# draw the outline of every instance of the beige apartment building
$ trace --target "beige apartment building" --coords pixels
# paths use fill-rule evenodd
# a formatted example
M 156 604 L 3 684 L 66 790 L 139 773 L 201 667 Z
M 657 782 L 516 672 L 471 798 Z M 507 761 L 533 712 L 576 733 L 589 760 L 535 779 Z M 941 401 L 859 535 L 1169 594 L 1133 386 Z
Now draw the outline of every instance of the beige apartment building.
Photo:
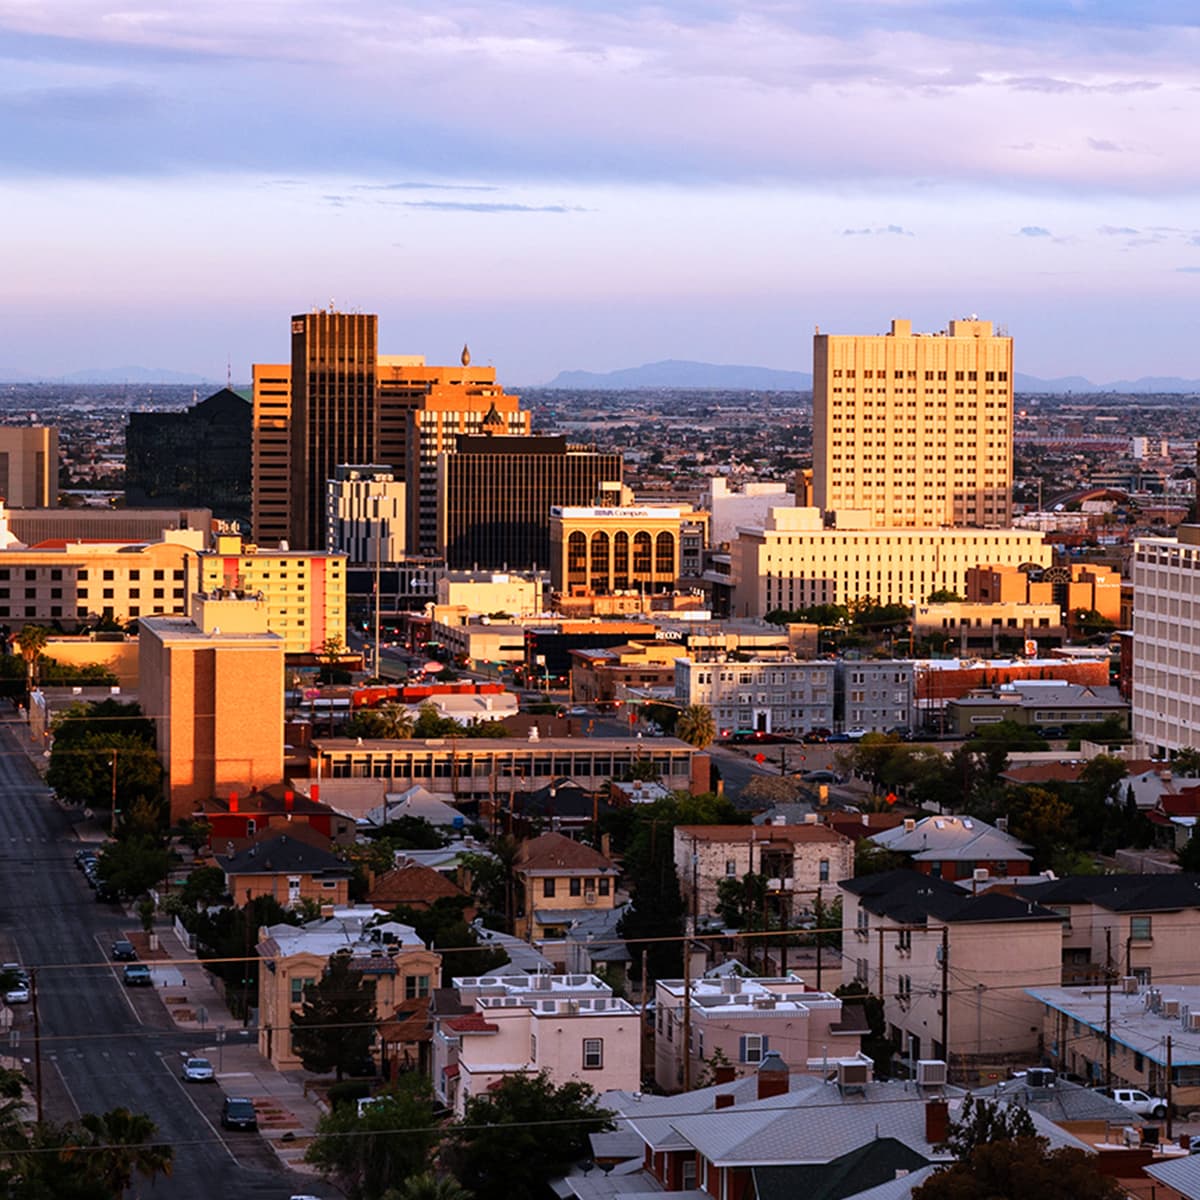
M 892 320 L 890 332 L 882 335 L 815 335 L 813 352 L 814 404 L 814 504 L 823 510 L 866 509 L 880 527 L 933 528 L 943 526 L 1006 527 L 1011 523 L 1013 372 L 1013 339 L 993 333 L 993 323 L 972 318 L 950 321 L 947 330 L 931 334 L 913 333 L 910 320 Z
M 832 527 L 827 527 L 819 508 L 772 508 L 763 528 L 740 529 L 731 547 L 734 617 L 761 617 L 774 610 L 796 610 L 824 604 L 844 605 L 869 596 L 882 604 L 913 605 L 941 588 L 965 595 L 967 574 L 979 564 L 1051 566 L 1052 551 L 1041 532 L 1009 529 L 871 527 L 866 513 L 837 513 Z
M 192 597 L 192 616 L 152 617 L 140 622 L 139 695 L 143 709 L 155 722 L 158 753 L 166 775 L 166 788 L 172 822 L 189 816 L 217 794 L 248 791 L 278 783 L 283 779 L 284 651 L 282 638 L 266 630 L 263 610 L 253 600 Z
M 196 554 L 189 566 L 189 590 L 207 593 L 228 592 L 257 601 L 266 614 L 266 628 L 281 637 L 288 654 L 320 654 L 327 639 L 346 640 L 346 556 L 319 552 L 263 549 L 236 536 L 219 536 L 214 549 Z
M 13 545 L 0 507 L 0 544 L 9 547 L 0 551 L 0 620 L 13 626 L 59 622 L 67 628 L 103 620 L 123 624 L 150 615 L 185 612 L 185 566 L 188 556 L 203 548 L 204 534 L 197 530 L 163 531 L 163 541 L 136 544 L 122 539 L 99 542 L 54 539 L 30 548 Z
M 6 426 L 0 426 L 0 500 L 13 508 L 48 508 L 57 506 L 59 455 L 58 429 L 50 426 Z

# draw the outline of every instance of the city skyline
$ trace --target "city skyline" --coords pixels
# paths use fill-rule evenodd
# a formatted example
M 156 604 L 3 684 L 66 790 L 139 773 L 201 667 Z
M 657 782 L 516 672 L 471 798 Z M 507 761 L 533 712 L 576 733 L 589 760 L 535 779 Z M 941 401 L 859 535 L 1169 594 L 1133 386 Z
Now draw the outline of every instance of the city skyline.
M 1196 376 L 1190 308 L 1200 281 L 1200 229 L 1179 219 L 1197 188 L 1193 65 L 1200 21 L 1185 4 L 1013 3 L 983 8 L 900 0 L 802 12 L 763 3 L 511 5 L 218 5 L 178 10 L 152 2 L 119 14 L 101 1 L 69 0 L 41 9 L 0 0 L 6 74 L 0 182 L 10 233 L 1 366 L 50 376 L 125 363 L 248 379 L 250 363 L 287 355 L 278 315 L 329 305 L 381 315 L 395 351 L 454 363 L 464 341 L 511 386 L 533 386 L 568 368 L 601 371 L 669 358 L 811 370 L 813 326 L 832 333 L 882 333 L 893 316 L 930 331 L 974 311 L 1013 334 L 1018 372 L 1045 377 Z

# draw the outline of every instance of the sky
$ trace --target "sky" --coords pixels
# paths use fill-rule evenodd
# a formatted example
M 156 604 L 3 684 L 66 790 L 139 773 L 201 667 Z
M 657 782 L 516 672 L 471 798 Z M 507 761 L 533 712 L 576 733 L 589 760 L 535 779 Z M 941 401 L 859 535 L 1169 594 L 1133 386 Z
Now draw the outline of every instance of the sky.
M 1079 374 L 1098 382 L 1149 375 L 1200 377 L 1200 74 L 1200 7 L 1192 0 L 661 0 L 656 5 L 612 0 L 198 0 L 0 0 L 0 369 L 51 375 L 130 364 L 248 380 L 251 362 L 287 359 L 290 314 L 328 306 L 380 314 L 380 351 L 455 362 L 464 343 L 508 385 L 537 385 L 564 369 L 610 370 L 668 358 L 810 370 L 813 332 L 882 333 L 896 316 L 930 332 L 972 312 L 1014 335 L 1017 370 L 1045 378 Z

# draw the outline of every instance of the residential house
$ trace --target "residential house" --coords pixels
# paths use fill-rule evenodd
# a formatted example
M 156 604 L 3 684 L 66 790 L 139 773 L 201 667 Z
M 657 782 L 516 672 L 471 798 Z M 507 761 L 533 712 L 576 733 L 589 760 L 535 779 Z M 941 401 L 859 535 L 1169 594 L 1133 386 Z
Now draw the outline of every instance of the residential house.
M 236 793 L 203 801 L 194 817 L 210 826 L 209 845 L 212 850 L 232 853 L 242 849 L 265 831 L 285 833 L 304 825 L 322 835 L 329 842 L 345 845 L 353 844 L 355 837 L 355 822 L 325 804 L 283 785 L 274 785 L 242 795 Z
M 399 907 L 428 911 L 440 899 L 470 901 L 470 895 L 440 872 L 415 862 L 403 862 L 376 879 L 367 897 L 367 901 L 376 907 L 389 911 Z M 463 910 L 463 920 L 471 922 L 477 913 L 473 903 L 468 903 Z
M 975 895 L 947 881 L 902 869 L 840 882 L 843 910 L 843 984 L 856 982 L 883 999 L 888 1030 L 898 1054 L 913 1063 L 928 1057 L 961 1063 L 1027 1062 L 1038 1050 L 1039 1012 L 1023 992 L 1012 987 L 1013 979 L 1035 987 L 1057 984 L 1061 970 L 1062 920 L 1058 913 L 1033 902 L 991 890 Z
M 521 844 L 514 865 L 518 901 L 514 933 L 532 940 L 559 937 L 563 932 L 563 914 L 578 910 L 614 908 L 617 870 L 611 861 L 594 849 L 558 833 L 547 833 Z
M 614 996 L 610 987 L 594 975 L 506 975 L 455 978 L 454 982 L 460 1004 L 473 1006 L 469 1013 L 436 1017 L 432 1037 L 432 1071 L 435 1094 L 461 1117 L 470 1096 L 480 1095 L 508 1076 L 547 1073 L 556 1086 L 572 1080 L 589 1083 L 599 1092 L 615 1088 L 636 1089 L 640 1084 L 641 1018 L 636 1007 Z
M 1129 728 L 1129 707 L 1116 687 L 1070 684 L 1055 680 L 1023 680 L 998 687 L 973 691 L 967 697 L 949 700 L 946 705 L 948 726 L 964 736 L 986 725 L 1007 721 L 1031 728 L 1066 727 L 1077 724 L 1099 723 L 1114 717 L 1125 730 Z
M 834 830 L 814 823 L 790 825 L 737 825 L 677 826 L 674 832 L 674 859 L 681 889 L 689 912 L 694 918 L 717 912 L 719 883 L 724 879 L 741 880 L 747 873 L 767 876 L 771 907 L 784 921 L 810 909 L 821 887 L 832 892 L 837 880 L 854 873 L 854 843 Z
M 781 978 L 745 978 L 733 972 L 718 978 L 658 980 L 655 992 L 655 1082 L 665 1092 L 674 1092 L 699 1081 L 712 1061 L 731 1063 L 734 1079 L 755 1073 L 768 1052 L 777 1052 L 800 1073 L 826 1074 L 840 1062 L 872 1062 L 861 1054 L 861 1036 L 869 1030 L 861 1006 L 847 1005 L 830 993 L 811 989 L 794 973 Z
M 425 1020 L 413 1018 L 415 1010 L 424 1008 L 441 972 L 441 955 L 426 948 L 411 926 L 382 921 L 374 907 L 343 910 L 331 917 L 301 926 L 282 924 L 260 928 L 256 950 L 264 968 L 259 973 L 259 1052 L 279 1070 L 297 1070 L 301 1065 L 290 1035 L 291 1014 L 301 1009 L 305 987 L 321 978 L 333 954 L 348 954 L 352 967 L 374 982 L 377 1020 L 405 1027 L 412 1040 L 397 1045 L 394 1030 L 389 1048 L 392 1066 L 404 1063 L 428 1070 L 428 1032 Z
M 1134 982 L 1117 988 L 1095 986 L 1026 988 L 1028 995 L 1039 1005 L 1044 1052 L 1060 1071 L 1076 1074 L 1096 1085 L 1104 1082 L 1110 1070 L 1114 1086 L 1139 1088 L 1154 1096 L 1167 1096 L 1169 1067 L 1172 1104 L 1182 1112 L 1200 1107 L 1200 986 L 1167 984 L 1139 988 Z
M 1118 976 L 1132 977 L 1142 984 L 1161 983 L 1200 985 L 1200 961 L 1196 953 L 1196 936 L 1200 921 L 1200 873 L 1079 876 L 1027 883 L 1015 888 L 1016 895 L 1057 912 L 1062 922 L 1062 985 L 1102 981 L 1107 963 Z
M 352 872 L 348 864 L 331 853 L 327 847 L 313 844 L 298 830 L 291 834 L 267 833 L 243 850 L 230 855 L 215 855 L 216 864 L 225 872 L 226 889 L 238 905 L 260 896 L 270 896 L 283 906 L 295 907 L 309 900 L 322 907 L 330 905 L 344 907 L 349 901 L 348 888 Z
M 976 818 L 950 815 L 903 820 L 901 824 L 872 835 L 870 840 L 876 845 L 907 857 L 915 870 L 930 877 L 948 880 L 972 880 L 976 871 L 987 871 L 989 875 L 1005 876 L 1026 873 L 1032 859 L 1026 851 L 1028 847 L 1007 833 L 1007 827 L 993 826 Z
M 849 1063 L 826 1078 L 793 1073 L 776 1053 L 768 1052 L 755 1075 L 664 1098 L 633 1091 L 602 1096 L 603 1106 L 615 1112 L 618 1129 L 636 1132 L 642 1144 L 640 1167 L 632 1160 L 622 1174 L 612 1171 L 603 1193 L 617 1199 L 657 1192 L 703 1194 L 715 1200 L 784 1200 L 788 1197 L 849 1197 L 869 1194 L 869 1189 L 900 1177 L 910 1187 L 923 1178 L 928 1165 L 952 1161 L 945 1144 L 950 1123 L 961 1113 L 962 1093 L 933 1082 L 944 1074 L 944 1063 L 925 1063 L 924 1084 L 873 1081 L 867 1067 Z M 1037 1114 L 1031 1114 L 1036 1130 L 1054 1146 L 1086 1146 Z M 569 1175 L 556 1186 L 559 1196 L 594 1197 L 582 1172 Z

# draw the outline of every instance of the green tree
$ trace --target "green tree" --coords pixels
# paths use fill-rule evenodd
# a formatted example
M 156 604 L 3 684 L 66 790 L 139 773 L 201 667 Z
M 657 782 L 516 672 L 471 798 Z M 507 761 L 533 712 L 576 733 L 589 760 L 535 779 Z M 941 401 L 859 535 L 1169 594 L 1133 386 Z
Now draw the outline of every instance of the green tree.
M 442 955 L 442 987 L 449 987 L 454 977 L 487 975 L 510 961 L 504 949 L 480 947 L 477 931 L 464 920 L 464 909 L 472 903 L 469 897 L 439 897 L 428 909 L 418 909 L 401 906 L 393 910 L 390 918 L 413 927 L 421 941 Z
M 192 909 L 219 903 L 226 893 L 226 878 L 221 868 L 213 866 L 203 866 L 193 870 L 186 880 L 180 894 L 182 905 Z
M 155 1123 L 146 1115 L 120 1107 L 101 1114 L 85 1114 L 80 1118 L 79 1127 L 86 1136 L 85 1149 L 79 1160 L 85 1174 L 104 1189 L 103 1195 L 122 1197 L 132 1185 L 135 1175 L 151 1181 L 161 1176 L 170 1176 L 173 1162 L 173 1150 L 169 1144 L 154 1141 L 157 1130 Z
M 37 683 L 39 661 L 50 636 L 51 631 L 45 627 L 33 623 L 23 627 L 16 636 L 15 640 L 22 658 L 26 665 L 26 683 L 27 691 L 31 692 Z
M 1029 786 L 1017 790 L 1010 813 L 1010 828 L 1013 836 L 1032 845 L 1035 863 L 1041 869 L 1052 868 L 1057 870 L 1056 858 L 1062 851 L 1076 848 L 1078 836 L 1073 808 L 1058 795 L 1045 788 Z
M 334 1071 L 339 1082 L 346 1073 L 354 1073 L 367 1058 L 375 1035 L 375 983 L 351 966 L 351 955 L 334 953 L 322 978 L 306 986 L 300 1011 L 292 1015 L 291 1028 L 293 1046 L 306 1070 L 322 1073 Z
M 854 877 L 880 874 L 907 866 L 907 856 L 881 846 L 867 838 L 862 838 L 855 844 Z
M 957 592 L 949 589 L 941 588 L 931 592 L 927 599 L 927 603 L 931 604 L 954 603 L 960 603 L 964 600 Z
M 353 1200 L 381 1200 L 394 1186 L 402 1192 L 408 1183 L 427 1174 L 438 1135 L 431 1085 L 427 1079 L 414 1073 L 403 1074 L 385 1090 L 376 1095 L 360 1116 L 354 1103 L 343 1104 L 319 1119 L 315 1137 L 305 1153 L 305 1160 L 334 1182 Z
M 716 735 L 716 725 L 711 709 L 707 706 L 699 703 L 689 705 L 679 714 L 675 724 L 675 732 L 678 737 L 702 750 L 712 744 Z
M 938 1171 L 913 1191 L 913 1200 L 1000 1200 L 1004 1198 L 1035 1197 L 1039 1200 L 1119 1200 L 1127 1194 L 1115 1179 L 1100 1173 L 1093 1156 L 1082 1150 L 1066 1147 L 1051 1151 L 1045 1138 L 1025 1138 L 987 1142 L 979 1145 L 967 1158 Z
M 165 847 L 152 840 L 143 838 L 129 839 L 108 844 L 100 853 L 97 869 L 98 876 L 120 895 L 130 897 L 142 895 L 166 877 L 169 865 L 169 857 Z
M 1200 749 L 1188 746 L 1177 750 L 1172 753 L 1170 759 L 1170 767 L 1175 776 L 1181 778 L 1195 778 L 1200 777 Z
M 767 877 L 757 873 L 748 873 L 740 878 L 722 878 L 718 883 L 717 913 L 729 928 L 741 930 L 757 930 L 765 928 L 767 897 Z
M 998 1141 L 1010 1141 L 1020 1138 L 1032 1138 L 1036 1136 L 1036 1129 L 1027 1109 L 976 1098 L 968 1093 L 956 1119 L 950 1122 L 946 1145 L 957 1159 L 967 1158 L 978 1146 Z
M 1200 836 L 1193 831 L 1181 849 L 1177 851 L 1177 862 L 1181 870 L 1185 872 L 1200 872 Z
M 196 935 L 199 958 L 206 961 L 207 969 L 225 981 L 227 1002 L 241 1013 L 241 998 L 257 997 L 260 960 L 254 952 L 260 928 L 278 924 L 299 925 L 301 915 L 282 907 L 274 897 L 264 895 L 256 897 L 239 907 L 234 906 L 223 908 L 211 914 L 204 912 L 197 914 L 191 927 Z
M 390 1188 L 384 1194 L 382 1200 L 471 1200 L 470 1194 L 451 1176 L 438 1176 L 430 1171 L 409 1177 L 400 1188 Z
M 415 722 L 411 712 L 401 704 L 387 703 L 376 709 L 365 709 L 358 711 L 345 725 L 345 736 L 395 740 L 403 740 L 413 736 Z
M 480 1200 L 541 1200 L 549 1180 L 563 1173 L 573 1163 L 589 1154 L 588 1134 L 613 1129 L 612 1114 L 599 1107 L 594 1090 L 588 1085 L 573 1080 L 556 1087 L 546 1072 L 534 1076 L 506 1075 L 496 1087 L 468 1099 L 463 1120 L 450 1128 L 450 1140 L 442 1152 L 459 1183 Z
M 861 982 L 855 981 L 837 988 L 834 994 L 843 1000 L 843 1005 L 853 1005 L 863 1008 L 870 1032 L 862 1037 L 862 1051 L 873 1059 L 876 1078 L 886 1079 L 890 1077 L 892 1060 L 895 1048 L 887 1035 L 887 1024 L 884 1012 L 884 1003 L 881 998 L 870 993 Z

